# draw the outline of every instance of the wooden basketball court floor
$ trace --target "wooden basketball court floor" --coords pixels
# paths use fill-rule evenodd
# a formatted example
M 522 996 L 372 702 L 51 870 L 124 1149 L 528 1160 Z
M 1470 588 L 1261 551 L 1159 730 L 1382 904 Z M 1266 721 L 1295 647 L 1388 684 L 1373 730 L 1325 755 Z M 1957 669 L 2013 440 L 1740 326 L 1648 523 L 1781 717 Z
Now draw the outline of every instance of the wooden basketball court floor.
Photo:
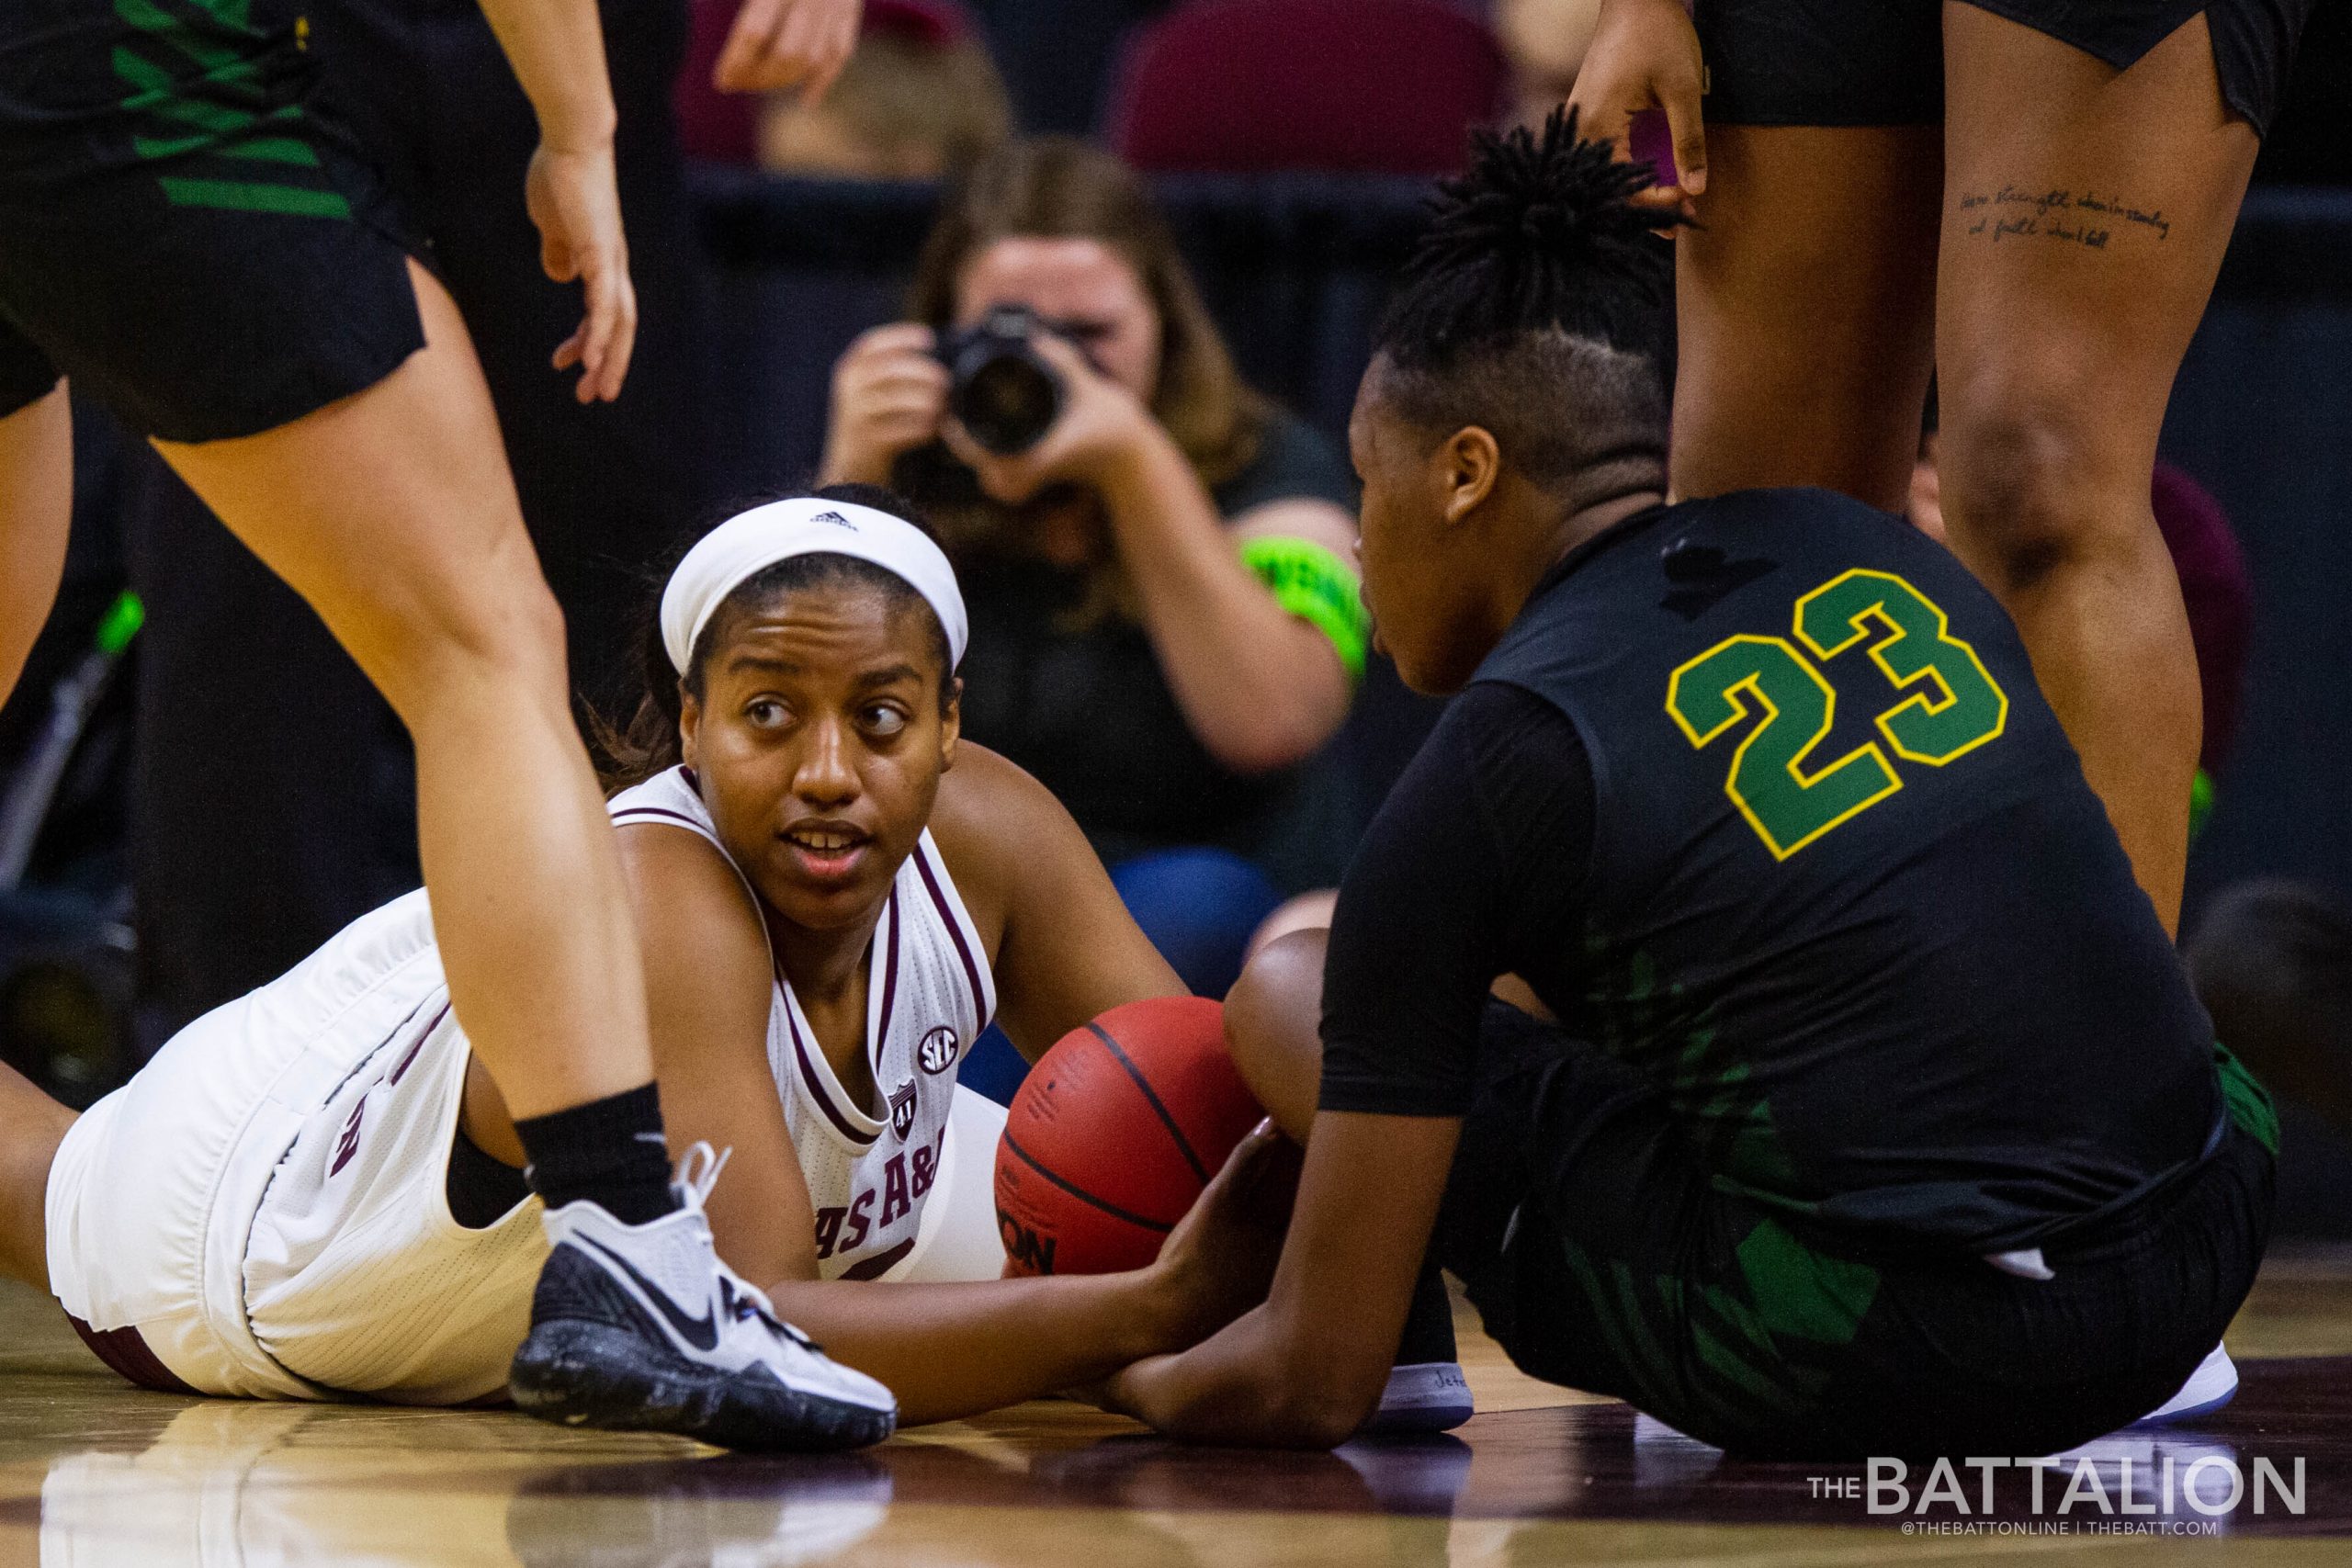
M 1638 1418 L 1627 1408 L 1521 1378 L 1464 1314 L 1464 1357 L 1482 1413 L 1456 1436 L 1305 1456 L 1182 1448 L 1075 1403 L 1035 1402 L 979 1420 L 920 1429 L 865 1453 L 808 1459 L 723 1455 L 673 1438 L 574 1433 L 504 1414 L 187 1400 L 130 1390 L 84 1351 L 50 1302 L 0 1284 L 0 1568 L 334 1563 L 494 1565 L 498 1568 L 778 1568 L 805 1563 L 1100 1568 L 1261 1568 L 1295 1564 L 1922 1564 L 1958 1561 L 2352 1562 L 2352 1250 L 2275 1257 L 2229 1338 L 2245 1382 L 2234 1404 L 2188 1429 L 2109 1438 L 2058 1461 L 2037 1508 L 2023 1469 L 1959 1470 L 1960 1483 L 1921 1508 L 1871 1515 L 1858 1466 L 1736 1462 Z M 1906 1499 L 1933 1489 L 1931 1475 L 1910 1472 Z

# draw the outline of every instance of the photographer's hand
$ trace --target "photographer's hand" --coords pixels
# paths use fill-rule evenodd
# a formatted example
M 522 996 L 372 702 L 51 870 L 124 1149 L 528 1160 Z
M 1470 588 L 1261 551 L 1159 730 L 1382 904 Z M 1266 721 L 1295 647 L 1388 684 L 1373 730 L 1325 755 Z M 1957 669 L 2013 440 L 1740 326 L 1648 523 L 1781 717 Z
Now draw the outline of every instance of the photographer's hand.
M 854 340 L 834 367 L 825 447 L 820 471 L 820 484 L 851 482 L 888 485 L 894 462 L 903 454 L 939 437 L 949 384 L 948 370 L 933 356 L 934 334 L 929 326 L 903 321 L 869 330 Z
M 1063 379 L 1066 392 L 1062 415 L 1035 448 L 1012 457 L 988 453 L 950 418 L 940 432 L 956 457 L 971 467 L 986 494 L 1015 505 L 1057 482 L 1080 485 L 1101 498 L 1115 550 L 1136 592 L 1141 619 L 1181 711 L 1211 756 L 1238 774 L 1261 773 L 1295 764 L 1326 741 L 1347 715 L 1351 687 L 1341 660 L 1323 633 L 1286 610 L 1242 558 L 1238 543 L 1251 518 L 1229 525 L 1182 449 L 1137 395 L 1098 372 L 1065 340 L 1040 333 L 1033 344 Z M 1329 529 L 1335 550 L 1351 547 L 1351 522 L 1329 504 L 1295 499 L 1261 505 L 1254 513 L 1290 512 L 1282 532 L 1297 537 L 1307 526 Z

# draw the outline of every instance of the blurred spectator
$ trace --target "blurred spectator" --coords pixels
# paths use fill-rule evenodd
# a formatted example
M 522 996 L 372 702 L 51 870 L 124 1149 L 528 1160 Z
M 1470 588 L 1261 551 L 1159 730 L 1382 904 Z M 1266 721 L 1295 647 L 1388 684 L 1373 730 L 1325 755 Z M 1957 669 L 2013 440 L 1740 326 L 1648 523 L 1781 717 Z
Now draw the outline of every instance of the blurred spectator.
M 1568 96 L 1593 35 L 1600 9 L 1600 0 L 1497 0 L 1494 11 L 1495 32 L 1510 64 L 1514 121 L 1532 128 Z
M 1067 804 L 1104 857 L 1138 919 L 1195 989 L 1217 995 L 1236 976 L 1248 933 L 1287 888 L 1332 878 L 1347 847 L 1317 820 L 1332 796 L 1312 759 L 1345 718 L 1367 647 L 1353 558 L 1353 485 L 1340 456 L 1309 428 L 1242 383 L 1143 182 L 1117 160 L 1070 139 L 1015 142 L 983 163 L 947 204 L 920 262 L 908 322 L 875 329 L 854 342 L 835 368 L 823 479 L 892 483 L 926 509 L 956 559 L 974 622 L 965 667 L 964 733 L 1030 769 Z M 1063 383 L 1057 414 L 1034 446 L 1006 456 L 983 449 L 947 412 L 951 375 L 936 355 L 944 335 L 1006 306 L 1026 307 L 1040 325 L 1029 346 Z
M 2160 459 L 2151 479 L 2154 514 L 2178 573 L 2199 669 L 2203 717 L 2195 826 L 2200 826 L 2211 803 L 2213 778 L 2226 759 L 2236 734 L 2253 617 L 2251 580 L 2237 539 L 2217 501 L 2184 471 Z M 1923 436 L 1907 509 L 1914 525 L 1941 541 L 1945 538 L 1937 460 L 1939 435 L 1931 424 Z
M 2352 910 L 2324 893 L 2295 883 L 2273 880 L 2242 884 L 2218 896 L 2187 945 L 2186 958 L 2221 1039 L 2271 1091 L 2280 1116 L 2276 1234 L 2352 1240 Z
M 829 94 L 813 106 L 797 94 L 772 94 L 763 104 L 758 131 L 758 162 L 766 170 L 797 175 L 868 179 L 934 179 L 962 172 L 1012 136 L 1012 117 L 1003 82 L 967 15 L 950 0 L 867 0 L 859 44 Z
M 1138 30 L 1123 61 L 1106 115 L 1106 135 L 1114 150 L 1140 169 L 1233 172 L 1303 169 L 1404 175 L 1448 174 L 1461 167 L 1468 127 L 1491 122 L 1506 103 L 1508 70 L 1495 39 L 1476 15 L 1442 0 L 1194 0 Z

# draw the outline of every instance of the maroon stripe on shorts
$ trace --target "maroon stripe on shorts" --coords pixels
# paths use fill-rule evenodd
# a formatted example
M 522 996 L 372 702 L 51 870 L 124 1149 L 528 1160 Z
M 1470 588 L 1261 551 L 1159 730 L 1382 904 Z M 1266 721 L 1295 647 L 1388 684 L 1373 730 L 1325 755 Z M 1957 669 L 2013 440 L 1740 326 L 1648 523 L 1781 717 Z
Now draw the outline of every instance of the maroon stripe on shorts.
M 445 1003 L 434 1019 L 419 1035 L 390 1076 L 390 1082 L 396 1087 L 413 1065 L 423 1046 L 451 1011 L 451 1004 Z
M 198 1393 L 169 1371 L 141 1338 L 134 1325 L 106 1331 L 94 1330 L 84 1321 L 68 1314 L 68 1319 L 84 1342 L 105 1365 L 136 1387 L 168 1393 L 194 1395 Z

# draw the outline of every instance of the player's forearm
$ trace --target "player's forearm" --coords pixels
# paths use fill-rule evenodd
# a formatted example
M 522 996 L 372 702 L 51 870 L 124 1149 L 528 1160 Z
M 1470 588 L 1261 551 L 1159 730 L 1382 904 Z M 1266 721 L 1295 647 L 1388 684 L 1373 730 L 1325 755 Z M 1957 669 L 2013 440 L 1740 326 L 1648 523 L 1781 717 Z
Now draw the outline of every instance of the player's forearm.
M 594 0 L 479 0 L 482 9 L 537 115 L 544 144 L 558 151 L 586 151 L 610 143 L 616 122 L 603 41 L 599 11 Z
M 1310 754 L 1344 719 L 1348 700 L 1348 676 L 1322 635 L 1285 611 L 1243 561 L 1210 496 L 1171 440 L 1144 442 L 1104 477 L 1103 490 L 1122 559 L 1137 589 L 1142 616 L 1180 708 L 1208 751 L 1238 773 L 1258 773 L 1289 765 Z
M 1422 1264 L 1460 1125 L 1448 1119 L 1323 1111 L 1316 1116 L 1275 1281 L 1266 1302 L 1189 1351 L 1129 1369 L 1113 1382 L 1112 1394 L 1121 1406 L 1171 1435 L 1200 1440 L 1291 1447 L 1332 1447 L 1358 1428 L 1378 1403 Z
M 1277 1448 L 1329 1448 L 1344 1440 L 1369 1415 L 1378 1390 L 1363 1399 L 1315 1374 L 1315 1357 L 1291 1346 L 1277 1308 L 1270 1304 L 1246 1314 L 1217 1335 L 1182 1354 L 1157 1357 L 1126 1369 L 1111 1385 L 1116 1406 L 1170 1436 L 1195 1441 Z
M 882 1381 L 899 1397 L 903 1426 L 953 1419 L 1102 1380 L 1135 1360 L 1169 1351 L 1183 1342 L 1183 1326 L 1146 1272 L 935 1284 L 827 1281 L 780 1284 L 770 1292 L 777 1312 L 823 1347 L 831 1357 Z

